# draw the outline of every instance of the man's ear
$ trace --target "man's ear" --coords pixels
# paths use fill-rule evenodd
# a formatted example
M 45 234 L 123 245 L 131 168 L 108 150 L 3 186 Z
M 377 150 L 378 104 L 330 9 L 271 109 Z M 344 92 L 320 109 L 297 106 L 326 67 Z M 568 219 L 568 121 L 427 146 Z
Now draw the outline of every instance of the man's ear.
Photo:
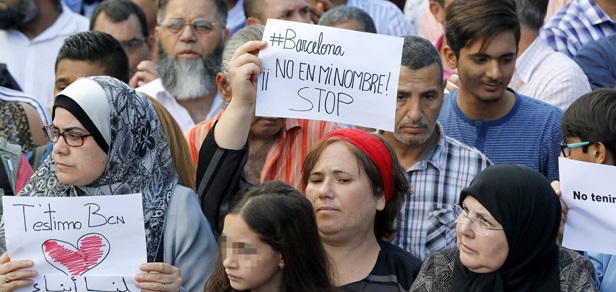
M 457 67 L 457 58 L 454 52 L 449 46 L 450 45 L 445 45 L 443 49 L 444 50 L 444 54 L 450 69 L 456 69 Z
M 223 73 L 219 72 L 216 77 L 216 80 L 218 91 L 221 97 L 226 103 L 230 103 L 232 96 L 230 85 L 227 81 L 227 79 L 224 75 Z
M 156 40 L 155 36 L 151 35 L 149 36 L 148 36 L 146 40 L 146 44 L 151 54 L 152 53 L 153 53 L 155 49 L 156 41 Z
M 443 24 L 445 23 L 445 15 L 444 8 L 440 4 L 435 1 L 431 0 L 430 2 L 429 0 L 429 7 L 430 11 L 434 17 L 437 22 Z
M 607 148 L 605 146 L 602 142 L 596 142 L 592 147 L 592 151 L 596 151 L 594 153 L 595 163 L 603 164 L 607 164 L 608 162 L 607 160 L 612 158 L 607 156 L 611 156 L 608 152 Z
M 228 28 L 225 28 L 225 30 L 223 34 L 223 42 L 225 45 L 228 40 L 230 36 L 230 32 Z
M 261 24 L 265 25 L 260 20 L 255 17 L 251 17 L 253 16 L 246 18 L 246 26 L 252 25 L 255 24 Z

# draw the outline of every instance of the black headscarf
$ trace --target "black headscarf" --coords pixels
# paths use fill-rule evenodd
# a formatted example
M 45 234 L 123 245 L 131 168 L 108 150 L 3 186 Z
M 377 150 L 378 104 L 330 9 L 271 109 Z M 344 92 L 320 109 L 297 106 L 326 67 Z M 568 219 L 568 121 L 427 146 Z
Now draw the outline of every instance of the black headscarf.
M 458 254 L 455 264 L 451 291 L 560 291 L 559 276 L 559 250 L 556 240 L 560 224 L 561 208 L 559 201 L 549 181 L 540 173 L 528 167 L 520 165 L 494 165 L 485 169 L 471 182 L 470 186 L 462 190 L 460 197 L 460 203 L 468 196 L 472 196 L 487 209 L 490 213 L 503 227 L 509 247 L 509 252 L 503 266 L 492 273 L 474 273 L 463 265 Z

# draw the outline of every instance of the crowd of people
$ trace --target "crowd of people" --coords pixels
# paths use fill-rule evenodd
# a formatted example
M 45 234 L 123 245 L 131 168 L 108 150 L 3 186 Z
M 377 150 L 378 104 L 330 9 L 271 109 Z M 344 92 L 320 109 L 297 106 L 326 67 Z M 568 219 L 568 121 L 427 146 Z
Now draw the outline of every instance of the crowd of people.
M 561 197 L 558 157 L 607 165 L 616 164 L 616 4 L 608 0 L 405 0 L 11 0 L 0 3 L 0 189 L 3 196 L 60 197 L 142 194 L 147 261 L 134 276 L 137 289 L 150 291 L 616 291 L 616 265 L 609 254 L 571 250 L 561 246 L 568 209 Z M 257 82 L 263 69 L 258 53 L 269 45 L 262 38 L 269 18 L 403 37 L 393 132 L 317 120 L 256 116 Z M 32 286 L 38 271 L 32 259 L 12 259 L 5 240 L 5 226 L 13 223 L 2 218 L 0 230 L 0 292 Z

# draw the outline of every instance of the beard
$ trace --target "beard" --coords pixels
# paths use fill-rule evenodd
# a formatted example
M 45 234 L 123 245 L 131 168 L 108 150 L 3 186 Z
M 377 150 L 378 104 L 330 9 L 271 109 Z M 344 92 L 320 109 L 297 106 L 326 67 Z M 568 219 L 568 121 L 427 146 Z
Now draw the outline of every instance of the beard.
M 10 6 L 5 10 L 0 12 L 0 29 L 8 30 L 9 29 L 16 29 L 29 22 L 35 18 L 38 12 L 38 8 L 34 0 L 17 0 L 16 5 Z
M 158 54 L 156 62 L 156 69 L 166 90 L 178 100 L 185 100 L 198 98 L 211 93 L 217 90 L 216 75 L 220 71 L 222 60 L 222 54 L 224 46 L 221 42 L 217 48 L 210 54 L 199 58 L 191 59 L 180 59 L 171 57 L 164 50 L 159 40 L 158 45 Z
M 421 145 L 425 143 L 434 133 L 436 126 L 436 122 L 430 126 L 430 123 L 422 119 L 416 122 L 408 120 L 400 122 L 397 126 L 393 134 L 396 139 L 400 142 L 404 144 L 409 146 L 414 145 Z M 422 137 L 418 139 L 405 138 L 400 129 L 407 126 L 412 126 L 425 128 L 427 130 L 426 134 Z

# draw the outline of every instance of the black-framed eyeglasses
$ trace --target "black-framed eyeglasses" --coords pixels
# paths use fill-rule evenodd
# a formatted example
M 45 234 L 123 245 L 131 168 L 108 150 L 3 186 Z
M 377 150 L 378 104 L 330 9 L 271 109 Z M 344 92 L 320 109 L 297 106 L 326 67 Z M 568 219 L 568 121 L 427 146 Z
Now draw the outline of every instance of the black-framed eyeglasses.
M 452 209 L 455 220 L 458 224 L 463 224 L 469 221 L 471 222 L 471 227 L 474 232 L 480 235 L 487 235 L 490 230 L 503 230 L 503 228 L 494 226 L 483 218 L 471 218 L 466 210 L 461 206 L 457 204 L 452 204 Z
M 124 50 L 128 52 L 129 51 L 133 51 L 139 48 L 146 42 L 146 38 L 144 37 L 136 37 L 129 40 L 121 42 L 120 43 Z
M 191 26 L 194 32 L 198 34 L 206 34 L 212 31 L 218 23 L 205 19 L 197 19 L 187 24 L 183 19 L 170 19 L 159 25 L 165 30 L 173 34 L 177 34 L 181 32 L 186 25 Z
M 59 129 L 52 125 L 48 126 L 43 126 L 43 130 L 46 137 L 50 142 L 54 143 L 58 142 L 59 137 L 62 136 L 65 142 L 68 146 L 75 147 L 81 147 L 84 143 L 84 139 L 93 135 L 89 134 L 80 134 L 69 131 L 60 132 Z
M 586 147 L 582 149 L 585 153 L 587 150 L 587 146 L 593 143 L 590 142 L 590 141 L 574 143 L 568 143 L 564 141 L 560 143 L 561 151 L 564 157 L 569 157 L 571 153 L 571 148 L 580 147 L 580 146 L 584 146 Z

